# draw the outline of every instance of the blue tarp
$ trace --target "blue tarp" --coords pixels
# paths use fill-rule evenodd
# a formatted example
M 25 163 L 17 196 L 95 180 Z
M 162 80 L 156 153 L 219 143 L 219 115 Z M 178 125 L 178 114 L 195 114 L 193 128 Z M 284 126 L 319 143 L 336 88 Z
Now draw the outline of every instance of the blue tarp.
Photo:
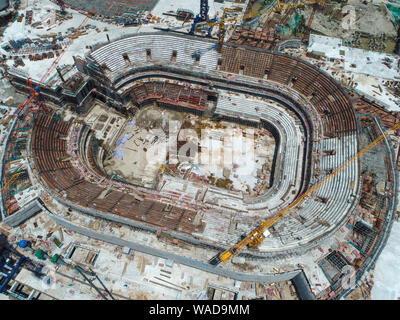
M 117 158 L 122 160 L 123 158 L 123 154 L 124 156 L 123 150 L 122 148 L 118 148 L 114 153 L 114 158 Z
M 124 134 L 122 137 L 117 140 L 116 145 L 118 147 L 123 147 L 128 140 L 132 135 L 133 134 Z
M 132 134 L 125 134 L 117 140 L 116 145 L 118 147 L 114 153 L 114 157 L 122 160 L 124 155 L 123 148 L 125 144 L 132 136 Z

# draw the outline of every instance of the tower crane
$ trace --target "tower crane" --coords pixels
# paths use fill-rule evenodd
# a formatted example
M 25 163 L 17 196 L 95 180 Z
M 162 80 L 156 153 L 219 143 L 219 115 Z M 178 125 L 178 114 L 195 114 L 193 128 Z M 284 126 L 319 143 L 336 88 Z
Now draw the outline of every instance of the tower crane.
M 30 93 L 27 97 L 27 100 L 23 104 L 18 107 L 17 114 L 19 118 L 22 118 L 25 113 L 31 105 L 35 98 L 40 98 L 40 88 L 51 73 L 58 64 L 60 60 L 64 54 L 67 48 L 71 45 L 72 41 L 71 41 L 63 48 L 62 52 L 58 56 L 53 62 L 49 68 L 42 77 L 37 86 L 32 90 L 33 86 L 31 81 L 28 77 L 27 83 L 30 88 Z M 73 40 L 77 34 L 80 30 L 86 23 L 89 18 L 93 15 L 95 8 L 92 8 L 82 22 L 77 28 L 71 37 Z
M 286 207 L 273 216 L 268 218 L 241 240 L 228 249 L 218 254 L 209 260 L 209 263 L 213 265 L 217 265 L 221 262 L 225 263 L 231 259 L 247 246 L 250 248 L 255 248 L 261 244 L 265 238 L 265 235 L 268 229 L 289 213 L 291 214 L 295 214 L 295 208 L 309 198 L 324 185 L 328 182 L 344 169 L 378 144 L 389 135 L 395 131 L 400 127 L 400 123 L 397 123 L 352 157 L 319 182 L 315 184 Z
M 197 28 L 201 25 L 208 25 L 208 29 L 207 36 L 211 38 L 211 33 L 213 28 L 215 25 L 219 25 L 221 31 L 221 24 L 226 23 L 224 22 L 232 21 L 236 19 L 236 17 L 228 20 L 226 20 L 226 14 L 229 12 L 233 12 L 240 11 L 243 9 L 241 8 L 225 8 L 223 12 L 222 16 L 219 22 L 218 23 L 217 18 L 209 19 L 208 16 L 208 12 L 209 8 L 208 4 L 208 0 L 201 0 L 200 5 L 200 14 L 197 15 L 194 20 L 190 29 L 189 34 L 193 35 Z M 224 27 L 222 27 L 222 28 L 224 32 Z
M 225 31 L 225 23 L 228 22 L 228 20 L 226 20 L 227 13 L 233 11 L 233 9 L 231 9 L 225 8 L 223 12 L 222 16 L 219 23 L 218 44 L 218 52 L 221 53 L 222 53 L 222 49 L 224 42 L 226 29 Z M 229 19 L 229 22 L 230 21 L 234 19 Z
M 221 17 L 219 21 L 216 21 L 216 19 L 209 20 L 207 19 L 208 9 L 208 3 L 207 0 L 201 0 L 201 10 L 200 15 L 197 15 L 193 23 L 189 34 L 193 34 L 198 26 L 203 25 L 208 25 L 209 27 L 207 36 L 211 37 L 211 32 L 214 26 L 218 25 L 219 29 L 218 36 L 218 52 L 221 53 L 224 41 L 226 29 L 225 28 L 225 24 L 229 22 L 233 21 L 237 19 L 237 17 L 227 19 L 227 14 L 230 12 L 234 12 L 241 11 L 243 8 L 225 8 Z M 300 2 L 294 3 L 281 3 L 280 0 L 277 0 L 277 5 L 267 10 L 266 13 L 275 12 L 281 12 L 292 8 L 296 8 L 308 5 L 312 5 L 323 4 L 325 0 L 308 0 Z M 243 15 L 243 20 L 247 17 L 251 17 L 253 15 L 250 13 Z M 207 8 L 207 14 L 202 13 L 202 8 Z M 206 5 L 202 2 L 207 2 Z

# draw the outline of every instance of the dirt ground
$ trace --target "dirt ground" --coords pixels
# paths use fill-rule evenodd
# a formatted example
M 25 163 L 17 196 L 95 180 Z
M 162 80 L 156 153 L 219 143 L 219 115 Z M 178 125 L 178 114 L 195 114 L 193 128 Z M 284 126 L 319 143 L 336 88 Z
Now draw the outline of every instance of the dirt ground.
M 349 0 L 347 5 L 354 7 L 354 21 L 352 18 L 350 13 L 346 15 L 346 9 L 340 5 L 337 4 L 333 6 L 331 4 L 326 11 L 328 15 L 323 15 L 320 11 L 315 14 L 311 28 L 325 35 L 330 36 L 344 38 L 351 38 L 351 36 L 355 31 L 364 32 L 374 36 L 377 36 L 383 33 L 391 37 L 396 37 L 396 30 L 391 20 L 391 16 L 383 6 L 377 6 L 371 3 L 364 5 L 358 0 Z M 311 6 L 301 11 L 304 13 L 305 20 L 307 23 L 312 10 Z
M 185 114 L 169 110 L 161 109 L 152 105 L 143 108 L 137 113 L 133 119 L 129 120 L 124 129 L 120 132 L 111 152 L 104 162 L 104 168 L 109 175 L 117 174 L 130 182 L 152 188 L 160 168 L 165 162 L 167 158 L 167 133 L 169 128 L 169 124 L 175 120 L 179 128 Z M 173 135 L 169 136 L 172 140 Z

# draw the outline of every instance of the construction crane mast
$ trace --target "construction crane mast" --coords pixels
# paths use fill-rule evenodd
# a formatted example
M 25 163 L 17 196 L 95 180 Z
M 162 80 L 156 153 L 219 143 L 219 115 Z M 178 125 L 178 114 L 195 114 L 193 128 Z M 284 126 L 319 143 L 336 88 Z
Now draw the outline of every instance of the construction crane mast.
M 200 13 L 195 17 L 190 30 L 189 33 L 189 34 L 193 35 L 196 29 L 197 24 L 208 20 L 208 10 L 209 12 L 208 0 L 201 0 L 200 3 Z
M 223 11 L 220 21 L 218 22 L 216 18 L 210 20 L 202 21 L 196 24 L 192 23 L 192 28 L 189 34 L 193 34 L 196 29 L 199 25 L 206 25 L 209 27 L 207 36 L 211 37 L 211 32 L 214 26 L 218 25 L 219 30 L 218 33 L 218 52 L 221 54 L 225 36 L 225 23 L 233 21 L 237 19 L 237 17 L 235 17 L 227 19 L 227 14 L 230 12 L 237 12 L 242 10 L 242 8 L 225 8 Z M 246 16 L 248 15 L 244 15 L 243 18 Z
M 222 16 L 219 23 L 218 43 L 218 52 L 221 53 L 222 53 L 222 48 L 224 43 L 225 33 L 225 22 L 227 11 L 227 9 L 224 9 Z
M 373 148 L 389 135 L 396 131 L 400 126 L 399 122 L 392 127 L 369 144 L 335 170 L 330 174 L 310 188 L 296 199 L 290 204 L 275 215 L 264 220 L 258 227 L 254 229 L 245 237 L 242 240 L 235 244 L 230 248 L 210 259 L 209 263 L 213 265 L 217 265 L 221 262 L 225 263 L 238 254 L 241 250 L 247 246 L 250 248 L 255 248 L 261 244 L 265 238 L 265 235 L 269 228 L 289 213 L 293 214 L 297 213 L 293 210 L 310 197 L 323 186 L 349 165 L 358 159 L 367 152 Z
M 200 3 L 200 16 L 202 20 L 202 21 L 206 21 L 208 18 L 208 10 L 209 12 L 208 0 L 201 0 Z

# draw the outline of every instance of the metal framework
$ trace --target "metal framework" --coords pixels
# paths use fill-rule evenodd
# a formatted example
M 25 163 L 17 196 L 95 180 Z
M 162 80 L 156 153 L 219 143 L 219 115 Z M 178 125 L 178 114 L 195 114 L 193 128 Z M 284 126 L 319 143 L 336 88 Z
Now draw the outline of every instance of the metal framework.
M 200 5 L 200 18 L 204 21 L 208 19 L 208 10 L 209 12 L 208 0 L 201 0 Z

